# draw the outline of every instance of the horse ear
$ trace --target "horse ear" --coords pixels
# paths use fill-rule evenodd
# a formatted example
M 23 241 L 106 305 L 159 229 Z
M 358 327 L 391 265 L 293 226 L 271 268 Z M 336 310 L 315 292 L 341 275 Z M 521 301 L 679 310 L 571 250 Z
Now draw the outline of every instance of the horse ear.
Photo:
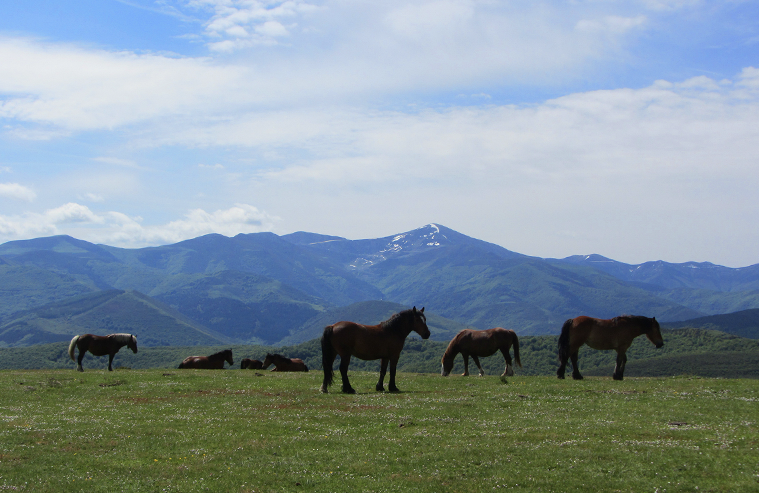
M 423 306 L 422 309 L 419 311 L 422 313 L 424 313 L 425 308 Z

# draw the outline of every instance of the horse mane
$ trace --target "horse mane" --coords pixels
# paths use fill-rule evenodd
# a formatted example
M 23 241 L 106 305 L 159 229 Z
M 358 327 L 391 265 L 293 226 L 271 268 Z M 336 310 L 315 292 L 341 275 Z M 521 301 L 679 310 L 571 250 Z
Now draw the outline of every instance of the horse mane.
M 285 359 L 281 354 L 275 353 L 267 353 L 266 357 L 270 359 Z
M 623 320 L 630 322 L 638 323 L 645 326 L 649 328 L 649 329 L 653 327 L 654 318 L 647 317 L 638 315 L 631 315 L 623 314 L 612 319 L 613 323 L 616 324 Z
M 209 358 L 218 357 L 222 357 L 227 353 L 232 351 L 230 349 L 226 349 L 221 351 L 220 351 L 209 356 L 207 357 Z
M 114 334 L 110 334 L 109 338 L 110 337 L 117 341 L 117 342 L 126 344 L 131 341 L 134 336 L 132 334 L 124 333 L 116 333 Z
M 397 313 L 390 317 L 388 320 L 384 321 L 379 324 L 382 329 L 386 331 L 393 332 L 402 332 L 402 328 L 410 321 L 408 319 L 413 323 L 413 309 L 408 309 Z

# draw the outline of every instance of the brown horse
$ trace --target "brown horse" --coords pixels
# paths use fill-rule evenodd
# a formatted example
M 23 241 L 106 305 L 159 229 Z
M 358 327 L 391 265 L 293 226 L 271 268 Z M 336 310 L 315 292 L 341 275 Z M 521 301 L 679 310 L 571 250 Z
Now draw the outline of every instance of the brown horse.
M 479 375 L 484 377 L 484 371 L 477 357 L 485 357 L 493 355 L 496 351 L 500 350 L 505 360 L 506 365 L 502 376 L 513 376 L 512 359 L 509 352 L 513 344 L 516 363 L 521 367 L 519 352 L 519 343 L 517 335 L 513 330 L 498 327 L 486 330 L 479 330 L 465 329 L 459 332 L 450 342 L 441 360 L 442 365 L 441 376 L 448 376 L 453 368 L 454 360 L 457 354 L 461 353 L 463 357 L 465 370 L 462 376 L 469 376 L 468 368 L 469 358 L 470 355 L 479 369 Z
M 372 360 L 381 359 L 380 377 L 376 387 L 376 391 L 384 391 L 383 381 L 386 374 L 388 363 L 390 363 L 390 371 L 389 392 L 398 392 L 395 381 L 397 363 L 406 338 L 412 330 L 416 332 L 424 339 L 428 339 L 430 335 L 423 309 L 419 310 L 415 308 L 395 314 L 389 319 L 377 325 L 372 326 L 343 321 L 326 327 L 321 338 L 324 378 L 321 391 L 326 393 L 333 380 L 333 363 L 337 355 L 341 357 L 340 368 L 342 379 L 342 392 L 352 394 L 356 392 L 350 385 L 347 372 L 352 355 L 364 360 Z
M 241 361 L 241 369 L 261 369 L 263 368 L 263 364 L 260 360 L 245 358 Z
M 232 349 L 227 349 L 208 356 L 189 356 L 182 361 L 178 367 L 180 369 L 223 369 L 225 360 L 230 366 L 233 365 Z
M 275 367 L 271 371 L 284 372 L 308 372 L 308 368 L 301 358 L 287 358 L 279 354 L 272 354 L 268 353 L 262 365 L 262 369 L 266 369 L 273 363 Z
M 564 323 L 558 340 L 559 366 L 557 373 L 558 379 L 564 379 L 567 360 L 571 359 L 573 370 L 572 377 L 577 380 L 582 379 L 578 366 L 578 353 L 581 346 L 585 344 L 594 349 L 601 350 L 617 350 L 616 364 L 613 374 L 613 380 L 622 380 L 627 359 L 626 352 L 636 337 L 643 334 L 659 349 L 664 344 L 659 324 L 654 318 L 624 315 L 610 319 L 599 319 L 583 316 L 568 320 Z
M 112 366 L 112 362 L 116 353 L 125 345 L 135 353 L 137 353 L 137 344 L 136 337 L 130 334 L 120 333 L 103 336 L 88 334 L 79 335 L 72 338 L 68 348 L 68 353 L 71 359 L 77 361 L 77 371 L 83 371 L 82 362 L 84 356 L 87 351 L 96 356 L 100 356 L 109 355 L 108 371 L 113 371 Z M 79 357 L 75 360 L 74 356 L 75 348 L 79 348 Z

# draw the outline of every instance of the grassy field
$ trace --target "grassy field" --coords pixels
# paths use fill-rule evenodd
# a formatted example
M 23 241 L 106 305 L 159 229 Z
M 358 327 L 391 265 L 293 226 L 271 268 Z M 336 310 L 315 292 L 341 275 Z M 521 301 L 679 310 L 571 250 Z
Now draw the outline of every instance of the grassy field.
M 560 381 L 553 377 L 515 376 L 503 384 L 497 376 L 444 378 L 434 374 L 401 373 L 397 376 L 401 394 L 374 393 L 376 373 L 352 372 L 352 382 L 359 394 L 319 394 L 320 373 L 282 374 L 252 371 L 128 370 L 113 371 L 33 370 L 0 370 L 0 491 L 66 492 L 171 491 L 277 492 L 282 491 L 378 492 L 385 491 L 454 492 L 489 491 L 598 492 L 759 491 L 759 381 L 754 379 L 628 378 L 618 383 L 607 377 Z

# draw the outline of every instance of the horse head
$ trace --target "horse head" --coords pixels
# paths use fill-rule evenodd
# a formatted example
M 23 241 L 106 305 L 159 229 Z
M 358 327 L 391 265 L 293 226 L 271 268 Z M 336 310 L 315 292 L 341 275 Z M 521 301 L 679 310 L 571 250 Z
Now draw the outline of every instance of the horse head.
M 455 355 L 449 354 L 447 350 L 441 360 L 441 376 L 447 377 L 452 370 L 454 362 Z
M 656 348 L 661 348 L 664 343 L 659 324 L 655 317 L 651 319 L 651 327 L 646 333 L 647 338 L 654 344 Z
M 426 317 L 424 314 L 424 306 L 421 310 L 417 310 L 414 305 L 412 312 L 414 317 L 413 324 L 413 330 L 419 334 L 423 339 L 428 339 L 430 336 L 430 332 L 427 326 L 426 321 Z
M 131 335 L 127 343 L 127 347 L 132 350 L 136 355 L 137 351 L 138 353 L 136 336 L 132 335 Z
M 233 359 L 232 349 L 228 349 L 224 351 L 224 353 L 225 359 L 230 366 L 234 364 Z
M 274 358 L 275 355 L 270 354 L 272 353 L 267 353 L 263 363 L 263 365 L 262 369 L 267 369 L 274 361 L 273 362 Z

